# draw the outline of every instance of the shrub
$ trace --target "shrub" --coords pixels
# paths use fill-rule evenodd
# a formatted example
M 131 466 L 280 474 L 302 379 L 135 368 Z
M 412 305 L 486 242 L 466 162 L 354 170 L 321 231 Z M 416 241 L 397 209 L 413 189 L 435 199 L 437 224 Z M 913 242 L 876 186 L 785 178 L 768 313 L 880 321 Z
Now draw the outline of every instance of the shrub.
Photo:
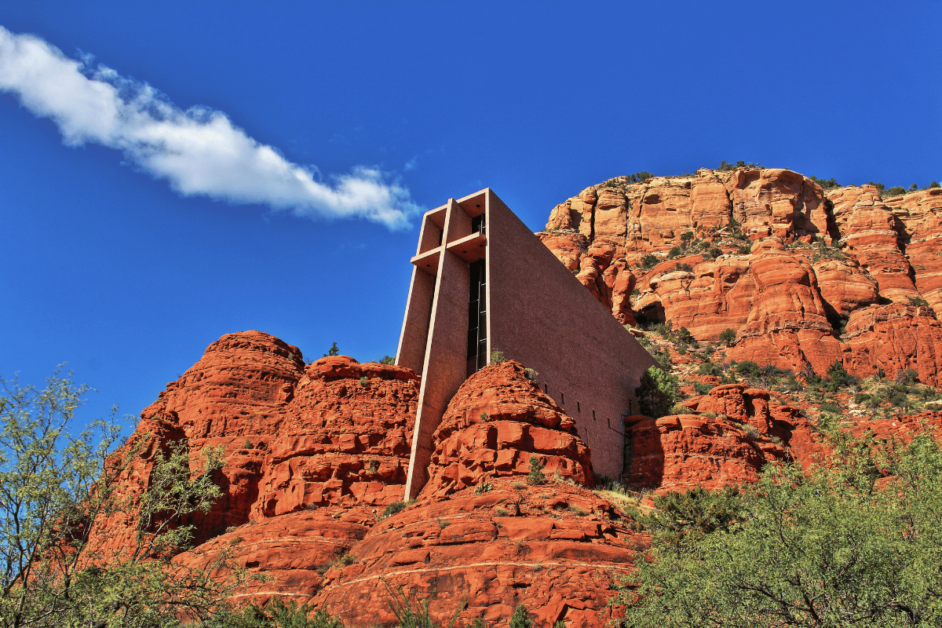
M 840 414 L 842 411 L 841 407 L 836 403 L 831 401 L 825 401 L 819 405 L 819 410 L 826 413 L 833 414 Z
M 642 375 L 639 386 L 635 390 L 635 394 L 639 400 L 641 413 L 645 415 L 657 418 L 667 414 L 678 398 L 677 381 L 671 374 L 657 367 L 651 366 Z
M 489 482 L 485 482 L 478 484 L 475 488 L 474 493 L 478 495 L 484 494 L 491 491 L 493 489 L 493 485 Z
M 751 254 L 752 244 L 746 243 L 737 247 L 736 252 L 739 255 L 747 255 Z
M 485 412 L 481 412 L 479 416 L 480 421 L 483 422 L 488 422 L 489 420 L 489 415 Z
M 697 373 L 700 375 L 709 376 L 715 376 L 719 377 L 723 375 L 723 371 L 720 367 L 715 364 L 711 362 L 707 362 L 702 364 L 698 367 Z
M 761 437 L 758 429 L 750 424 L 743 424 L 742 429 L 751 440 L 757 440 Z
M 493 365 L 500 364 L 506 361 L 506 359 L 503 352 L 496 349 L 491 351 L 489 364 Z
M 380 519 L 384 519 L 399 513 L 406 509 L 410 505 L 403 501 L 395 501 L 387 505 Z
M 378 362 L 381 364 L 390 365 L 394 365 L 395 363 L 395 358 L 392 356 L 386 355 Z
M 526 479 L 527 484 L 534 485 L 541 485 L 546 481 L 543 472 L 543 464 L 537 456 L 531 456 L 529 460 L 530 469 Z
M 525 377 L 532 382 L 536 383 L 537 381 L 538 372 L 532 368 L 525 368 L 524 373 Z
M 685 250 L 689 246 L 691 241 L 694 239 L 695 235 L 693 232 L 689 231 L 681 234 L 680 238 L 682 243 L 682 246 Z
M 249 450 L 254 449 L 254 447 L 251 441 L 247 439 L 246 440 L 243 446 L 243 449 Z
M 898 373 L 896 379 L 897 383 L 905 385 L 911 385 L 918 382 L 919 373 L 915 369 L 909 368 Z
M 667 259 L 673 259 L 682 255 L 682 250 L 678 247 L 675 246 L 670 249 L 667 254 Z
M 940 187 L 940 184 L 936 181 L 932 181 L 929 185 L 928 187 L 931 189 Z
M 333 342 L 331 347 L 328 351 L 328 352 L 323 355 L 323 357 L 334 356 L 338 356 L 339 354 L 339 350 L 336 342 Z
M 692 272 L 693 268 L 690 264 L 682 263 L 677 263 L 675 266 L 675 271 L 679 271 Z
M 909 303 L 911 306 L 918 307 L 929 307 L 929 303 L 924 298 L 920 297 L 908 297 Z
M 834 178 L 828 179 L 830 180 L 819 179 L 814 176 L 808 177 L 826 190 L 840 187 L 840 185 Z
M 722 250 L 716 247 L 711 247 L 708 251 L 709 256 L 714 259 L 718 257 L 723 254 Z
M 885 191 L 885 196 L 896 196 L 905 194 L 906 190 L 901 186 L 893 186 Z
M 651 254 L 645 254 L 641 259 L 642 270 L 649 270 L 657 264 L 659 260 L 655 255 Z
M 533 628 L 534 624 L 533 620 L 530 619 L 526 608 L 522 603 L 516 607 L 509 624 L 509 628 Z
M 713 388 L 714 387 L 709 384 L 701 382 L 694 382 L 693 386 L 695 391 L 699 395 L 708 395 Z
M 816 465 L 804 470 L 797 464 L 766 465 L 757 484 L 744 489 L 738 508 L 714 529 L 682 536 L 674 530 L 689 528 L 690 515 L 675 516 L 653 533 L 650 559 L 635 563 L 636 571 L 623 581 L 612 604 L 626 604 L 625 625 L 640 627 L 687 626 L 921 626 L 942 625 L 942 612 L 937 593 L 942 587 L 942 573 L 938 568 L 938 549 L 942 544 L 937 514 L 942 512 L 942 454 L 930 435 L 919 435 L 907 446 L 885 443 L 876 448 L 874 441 L 837 442 L 835 458 L 841 463 Z M 881 490 L 872 490 L 881 468 L 886 470 Z M 680 536 L 682 543 L 670 543 Z
M 736 333 L 732 328 L 727 328 L 720 334 L 719 338 L 720 342 L 722 342 L 727 345 L 731 345 L 735 342 L 736 338 Z
M 368 385 L 369 381 L 368 377 L 364 375 L 359 380 L 360 387 L 361 386 L 365 387 Z

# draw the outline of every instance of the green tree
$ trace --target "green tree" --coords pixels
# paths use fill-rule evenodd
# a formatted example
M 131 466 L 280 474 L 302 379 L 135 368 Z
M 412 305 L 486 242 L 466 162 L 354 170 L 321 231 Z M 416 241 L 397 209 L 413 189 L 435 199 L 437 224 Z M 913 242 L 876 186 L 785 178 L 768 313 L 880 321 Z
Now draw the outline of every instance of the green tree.
M 116 453 L 110 452 L 120 439 L 122 426 L 113 419 L 95 421 L 88 429 L 75 434 L 70 422 L 89 389 L 56 372 L 42 391 L 0 379 L 0 622 L 3 627 L 151 627 L 175 625 L 180 618 L 209 618 L 235 586 L 245 583 L 245 573 L 230 564 L 228 553 L 206 558 L 206 569 L 190 569 L 170 562 L 171 557 L 189 545 L 194 526 L 183 524 L 183 517 L 208 510 L 221 493 L 212 480 L 212 473 L 221 466 L 220 451 L 206 450 L 201 472 L 191 474 L 189 451 L 181 444 L 168 443 L 153 456 L 148 488 L 134 499 L 120 482 L 144 447 L 156 444 L 150 435 L 139 435 Z M 106 551 L 106 540 L 94 534 L 96 519 L 116 515 L 130 520 L 135 530 L 127 547 Z M 230 577 L 210 578 L 211 571 L 222 568 Z
M 537 456 L 531 456 L 529 460 L 530 469 L 526 479 L 526 482 L 531 485 L 540 485 L 545 482 L 545 478 L 543 472 L 544 465 Z
M 675 404 L 679 397 L 676 378 L 660 368 L 652 366 L 643 373 L 640 380 L 640 385 L 634 390 L 639 401 L 642 414 L 656 418 L 669 414 L 671 407 Z
M 625 626 L 751 626 L 759 627 L 942 626 L 942 531 L 937 524 L 942 513 L 942 451 L 930 435 L 917 436 L 909 446 L 832 435 L 837 465 L 814 465 L 807 473 L 795 464 L 768 465 L 757 484 L 744 490 L 741 503 L 731 505 L 734 516 L 719 516 L 719 525 L 701 526 L 696 536 L 688 534 L 678 543 L 665 543 L 663 533 L 654 533 L 650 561 L 636 561 L 637 572 L 623 583 L 614 603 L 627 604 Z M 675 520 L 690 521 L 691 516 L 674 516 Z
M 390 365 L 394 365 L 395 363 L 395 357 L 387 355 L 386 355 L 378 362 L 381 364 Z
M 736 333 L 732 328 L 727 328 L 719 335 L 719 340 L 728 346 L 731 346 L 735 342 L 736 338 Z
M 336 356 L 340 355 L 339 354 L 339 350 L 336 342 L 333 342 L 331 347 L 328 351 L 328 353 L 324 354 L 323 357 Z
M 526 608 L 522 603 L 516 607 L 509 624 L 510 628 L 533 628 L 534 624 L 533 620 L 529 616 Z

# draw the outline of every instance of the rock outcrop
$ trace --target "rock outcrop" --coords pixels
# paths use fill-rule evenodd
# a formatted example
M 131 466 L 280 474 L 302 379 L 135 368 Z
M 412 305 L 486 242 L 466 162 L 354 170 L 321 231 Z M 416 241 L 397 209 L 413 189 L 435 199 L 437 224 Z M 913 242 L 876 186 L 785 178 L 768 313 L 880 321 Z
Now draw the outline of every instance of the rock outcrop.
M 642 416 L 626 417 L 625 460 L 625 483 L 639 489 L 654 489 L 658 492 L 683 491 L 699 486 L 713 490 L 731 484 L 756 482 L 760 470 L 766 463 L 793 457 L 803 464 L 810 464 L 819 450 L 812 436 L 810 425 L 796 407 L 770 403 L 769 392 L 737 384 L 717 386 L 707 395 L 696 397 L 681 404 L 690 410 L 690 414 L 671 415 L 655 419 Z
M 148 439 L 120 482 L 126 496 L 139 495 L 149 484 L 155 453 L 173 442 L 189 451 L 193 471 L 201 468 L 201 452 L 208 447 L 222 447 L 224 465 L 215 479 L 223 494 L 207 515 L 196 514 L 183 523 L 194 523 L 196 551 L 177 556 L 179 564 L 200 566 L 216 554 L 215 549 L 232 547 L 233 559 L 252 570 L 273 577 L 261 591 L 243 591 L 239 595 L 264 598 L 277 593 L 309 600 L 316 592 L 322 576 L 316 571 L 364 536 L 387 505 L 403 496 L 418 393 L 418 377 L 408 369 L 378 364 L 360 364 L 344 356 L 323 358 L 305 366 L 300 351 L 270 335 L 253 331 L 227 335 L 209 346 L 202 358 L 142 413 L 142 420 L 131 440 Z M 116 516 L 99 521 L 94 532 L 115 548 L 127 546 L 135 531 L 129 518 Z
M 785 169 L 738 168 L 730 171 L 701 170 L 694 175 L 652 178 L 636 183 L 623 176 L 592 187 L 552 209 L 542 240 L 622 324 L 671 322 L 675 330 L 684 327 L 699 341 L 716 341 L 723 330 L 732 329 L 739 339 L 729 357 L 822 375 L 837 360 L 855 375 L 868 375 L 882 368 L 889 378 L 908 368 L 917 368 L 922 382 L 937 382 L 940 374 L 932 356 L 942 337 L 934 324 L 903 314 L 876 315 L 884 327 L 868 336 L 858 331 L 862 320 L 874 320 L 874 308 L 928 304 L 920 316 L 935 319 L 942 309 L 942 187 L 885 198 L 875 185 L 851 186 L 824 191 L 817 182 Z M 919 338 L 929 349 L 890 348 L 872 341 L 898 333 L 903 338 Z
M 430 602 L 432 617 L 446 624 L 463 600 L 467 605 L 459 617 L 466 622 L 481 616 L 488 625 L 506 625 L 518 604 L 524 604 L 538 625 L 552 625 L 558 621 L 581 626 L 604 626 L 615 610 L 607 605 L 613 574 L 629 574 L 636 553 L 646 548 L 646 537 L 630 530 L 629 523 L 610 503 L 581 486 L 592 482 L 589 451 L 573 429 L 573 420 L 524 375 L 521 365 L 512 361 L 486 367 L 468 379 L 454 397 L 435 436 L 430 478 L 416 504 L 376 525 L 363 540 L 350 548 L 355 564 L 326 572 L 327 581 L 314 603 L 354 625 L 396 625 L 387 601 L 398 589 Z M 531 484 L 526 481 L 531 456 L 541 460 L 547 483 Z

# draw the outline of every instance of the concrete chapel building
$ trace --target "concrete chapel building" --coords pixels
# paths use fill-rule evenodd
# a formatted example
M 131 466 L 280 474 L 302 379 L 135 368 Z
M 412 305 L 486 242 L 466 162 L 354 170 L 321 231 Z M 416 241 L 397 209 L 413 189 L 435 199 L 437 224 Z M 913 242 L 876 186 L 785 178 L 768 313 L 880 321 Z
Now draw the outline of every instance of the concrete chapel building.
M 432 437 L 452 397 L 467 377 L 486 366 L 494 349 L 538 372 L 539 385 L 574 419 L 579 434 L 590 448 L 594 471 L 615 478 L 621 477 L 624 453 L 624 415 L 639 411 L 633 392 L 643 372 L 657 362 L 489 188 L 429 211 L 423 217 L 402 330 L 397 353 L 396 365 L 409 367 L 422 376 L 405 499 L 415 498 L 427 480 L 427 470 L 433 450 Z

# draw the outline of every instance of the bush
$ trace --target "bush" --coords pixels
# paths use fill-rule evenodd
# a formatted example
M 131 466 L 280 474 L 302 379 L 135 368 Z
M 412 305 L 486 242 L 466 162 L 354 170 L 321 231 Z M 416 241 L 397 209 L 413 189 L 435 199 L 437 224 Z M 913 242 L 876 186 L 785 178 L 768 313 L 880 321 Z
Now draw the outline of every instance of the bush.
M 387 505 L 380 519 L 384 519 L 399 513 L 406 509 L 409 504 L 403 501 L 395 501 Z
M 659 261 L 657 257 L 652 254 L 645 254 L 641 259 L 642 270 L 649 270 L 655 266 Z
M 534 485 L 540 485 L 545 482 L 545 478 L 543 474 L 543 464 L 537 456 L 531 456 L 529 460 L 530 469 L 526 479 L 527 484 Z
M 752 244 L 746 243 L 737 247 L 736 252 L 739 255 L 747 255 L 751 254 Z
M 536 383 L 537 381 L 538 372 L 532 368 L 525 368 L 524 373 L 525 377 L 530 381 Z
M 713 387 L 712 385 L 701 382 L 694 382 L 693 386 L 695 391 L 699 395 L 705 395 L 709 394 Z
M 929 185 L 928 187 L 931 189 L 940 187 L 940 184 L 936 181 L 932 181 Z
M 333 342 L 331 347 L 328 351 L 328 352 L 323 355 L 323 357 L 334 356 L 338 356 L 339 354 L 339 350 L 336 342 Z
M 721 332 L 719 337 L 719 341 L 722 342 L 728 346 L 732 345 L 736 339 L 736 333 L 732 328 L 728 328 Z
M 533 628 L 534 624 L 533 620 L 530 619 L 526 608 L 522 603 L 516 607 L 509 624 L 509 628 Z
M 832 414 L 841 414 L 842 410 L 840 406 L 836 403 L 831 401 L 826 401 L 818 405 L 821 412 Z
M 929 303 L 924 298 L 920 297 L 908 297 L 909 304 L 914 307 L 929 307 Z
M 675 246 L 670 249 L 667 254 L 666 259 L 673 259 L 682 255 L 682 250 L 678 247 Z
M 942 571 L 938 570 L 942 533 L 937 521 L 942 511 L 942 454 L 931 436 L 919 435 L 907 447 L 863 441 L 837 441 L 835 458 L 840 464 L 821 464 L 803 471 L 798 464 L 766 465 L 757 484 L 747 487 L 726 517 L 699 530 L 690 525 L 702 511 L 656 513 L 667 521 L 652 530 L 651 558 L 635 564 L 636 572 L 622 582 L 613 604 L 626 604 L 625 625 L 658 628 L 665 626 L 868 626 L 881 627 L 942 625 L 942 611 L 937 592 L 942 589 Z M 873 490 L 881 469 L 886 469 L 881 490 Z
M 635 390 L 635 394 L 639 400 L 641 413 L 654 418 L 665 416 L 678 399 L 677 381 L 671 374 L 657 367 L 651 366 L 642 375 L 639 386 Z
M 474 493 L 478 495 L 484 494 L 493 490 L 493 485 L 489 482 L 483 482 L 483 483 L 476 485 Z
M 743 424 L 742 429 L 746 434 L 748 438 L 754 441 L 759 440 L 761 436 L 757 428 L 756 428 L 750 424 Z
M 888 196 L 896 196 L 905 194 L 906 190 L 901 186 L 894 186 L 886 190 L 885 195 Z
M 359 385 L 365 387 L 368 385 L 369 381 L 368 377 L 364 375 L 359 380 Z
M 395 365 L 395 358 L 391 356 L 387 355 L 385 355 L 379 362 L 380 364 L 389 365 Z
M 75 413 L 84 403 L 83 397 L 90 389 L 54 372 L 43 390 L 0 379 L 0 556 L 0 626 L 109 626 L 120 617 L 121 625 L 154 627 L 173 624 L 179 619 L 200 620 L 225 607 L 227 596 L 250 579 L 231 561 L 231 548 L 216 554 L 203 554 L 204 568 L 186 567 L 165 568 L 171 557 L 190 547 L 197 521 L 211 509 L 222 493 L 213 479 L 223 463 L 221 447 L 191 451 L 185 442 L 158 440 L 150 433 L 135 433 L 119 450 L 111 451 L 122 439 L 122 425 L 112 418 L 96 421 L 84 431 L 71 424 Z M 120 493 L 122 478 L 152 445 L 155 450 L 142 492 L 132 500 Z M 130 544 L 117 552 L 108 548 L 97 524 L 103 516 L 118 516 L 131 527 Z
M 495 349 L 491 351 L 489 364 L 493 365 L 500 364 L 506 361 L 506 359 L 503 352 Z

